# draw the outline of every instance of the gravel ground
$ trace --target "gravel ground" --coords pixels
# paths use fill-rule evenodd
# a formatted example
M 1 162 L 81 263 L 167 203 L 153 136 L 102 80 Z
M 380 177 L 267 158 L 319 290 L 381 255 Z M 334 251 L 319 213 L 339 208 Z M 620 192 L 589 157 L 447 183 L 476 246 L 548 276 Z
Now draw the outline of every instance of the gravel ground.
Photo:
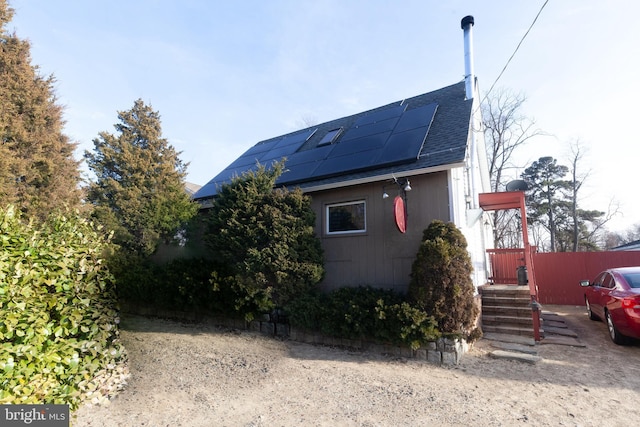
M 127 315 L 122 322 L 122 338 L 128 351 L 131 376 L 127 387 L 106 406 L 84 406 L 77 411 L 72 426 L 190 426 L 518 426 L 635 426 L 640 405 L 640 343 L 620 348 L 609 341 L 604 323 L 588 321 L 581 307 L 554 306 L 545 308 L 564 317 L 586 347 L 541 344 L 538 350 L 543 360 L 534 365 L 488 357 L 490 342 L 481 339 L 456 367 L 439 367 L 416 361 L 363 352 L 283 341 L 244 331 L 234 331 L 201 324 L 189 324 Z

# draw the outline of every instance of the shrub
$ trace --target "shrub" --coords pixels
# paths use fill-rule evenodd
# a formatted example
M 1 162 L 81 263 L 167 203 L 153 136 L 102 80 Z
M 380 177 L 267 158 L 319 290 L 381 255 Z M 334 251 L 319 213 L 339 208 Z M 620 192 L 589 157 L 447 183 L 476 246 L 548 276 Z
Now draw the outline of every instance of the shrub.
M 125 252 L 119 248 L 109 254 L 107 261 L 110 270 L 114 276 L 118 284 L 117 290 L 118 298 L 123 301 L 136 304 L 142 303 L 155 306 L 164 298 L 160 297 L 163 293 L 159 280 L 162 276 L 157 265 L 153 263 L 147 258 L 131 253 Z
M 379 326 L 376 330 L 376 338 L 382 341 L 389 342 L 396 344 L 402 344 L 410 346 L 414 350 L 424 345 L 428 342 L 437 339 L 441 334 L 437 327 L 435 319 L 426 312 L 415 307 L 406 302 L 398 304 L 386 305 L 381 299 L 376 309 Z
M 402 295 L 389 290 L 377 289 L 369 287 L 345 287 L 334 291 L 329 294 L 310 293 L 293 301 L 286 307 L 291 325 L 314 331 L 318 331 L 330 336 L 341 338 L 371 340 L 398 345 L 408 345 L 415 349 L 440 336 L 433 318 L 423 311 L 407 303 Z
M 352 339 L 375 338 L 377 333 L 378 321 L 376 310 L 381 300 L 384 305 L 395 304 L 401 302 L 401 296 L 389 290 L 380 289 L 369 287 L 345 287 L 333 291 L 329 296 L 329 303 L 327 307 L 327 315 L 320 330 L 330 335 Z
M 179 259 L 163 264 L 157 264 L 148 258 L 131 255 L 127 256 L 119 255 L 111 258 L 110 263 L 118 284 L 118 297 L 124 302 L 178 311 L 193 312 L 200 314 L 212 314 L 237 316 L 234 307 L 236 296 L 228 284 L 221 284 L 216 272 L 211 272 L 211 262 L 201 258 Z
M 162 285 L 164 299 L 162 303 L 170 308 L 187 311 L 212 312 L 221 314 L 230 312 L 229 307 L 234 298 L 224 291 L 227 287 L 220 288 L 214 285 L 216 274 L 211 272 L 210 262 L 200 258 L 192 259 L 177 259 L 159 268 L 161 276 L 159 281 Z
M 312 331 L 320 331 L 325 320 L 328 317 L 329 295 L 312 290 L 300 296 L 294 300 L 289 302 L 285 308 L 286 313 L 290 324 L 300 328 Z
M 4 210 L 0 209 L 0 316 L 0 370 L 3 374 L 0 380 L 0 403 L 68 403 L 73 410 L 85 399 L 101 400 L 119 388 L 127 374 L 124 365 L 126 353 L 119 339 L 114 280 L 103 263 L 102 254 L 108 240 L 88 222 L 75 215 L 50 217 L 44 224 L 22 222 L 12 206 Z
M 454 224 L 435 220 L 423 233 L 423 239 L 412 267 L 409 291 L 409 296 L 416 306 L 434 316 L 440 331 L 447 334 L 466 336 L 473 327 L 478 313 L 478 309 L 474 300 L 474 288 L 471 277 L 472 269 L 471 259 L 467 251 L 466 239 Z
M 283 163 L 277 163 L 269 170 L 260 164 L 255 172 L 248 172 L 239 177 L 234 178 L 230 184 L 221 187 L 210 211 L 210 221 L 205 240 L 215 262 L 214 270 L 219 272 L 221 285 L 230 285 L 238 297 L 235 302 L 236 309 L 249 321 L 257 314 L 280 308 L 307 292 L 320 282 L 324 273 L 321 244 L 314 231 L 315 216 L 310 204 L 310 198 L 304 195 L 301 190 L 274 189 L 275 183 L 283 170 Z

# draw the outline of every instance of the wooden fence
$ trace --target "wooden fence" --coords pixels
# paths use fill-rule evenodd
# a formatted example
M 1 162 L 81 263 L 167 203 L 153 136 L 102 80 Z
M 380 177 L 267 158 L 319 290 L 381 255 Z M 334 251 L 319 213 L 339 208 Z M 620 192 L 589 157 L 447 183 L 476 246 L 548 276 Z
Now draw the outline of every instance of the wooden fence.
M 535 279 L 538 289 L 538 301 L 542 304 L 575 305 L 584 305 L 584 293 L 579 284 L 580 280 L 593 280 L 600 271 L 609 268 L 640 265 L 640 251 L 613 251 L 609 252 L 572 252 L 550 253 L 533 253 L 533 264 L 535 272 Z M 517 284 L 517 268 L 522 265 L 523 249 L 494 249 L 487 251 L 491 264 L 493 281 L 497 284 Z

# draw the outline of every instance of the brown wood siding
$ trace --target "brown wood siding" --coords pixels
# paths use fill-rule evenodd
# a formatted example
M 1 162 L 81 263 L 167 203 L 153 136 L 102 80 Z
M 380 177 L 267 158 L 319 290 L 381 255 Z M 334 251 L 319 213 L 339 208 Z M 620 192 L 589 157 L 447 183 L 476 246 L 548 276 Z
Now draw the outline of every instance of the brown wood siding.
M 423 231 L 433 219 L 450 220 L 449 202 L 446 172 L 410 177 L 412 189 L 407 195 L 408 220 L 406 233 L 400 233 L 395 224 L 393 212 L 393 201 L 398 189 L 395 184 L 386 185 L 386 190 L 390 197 L 386 199 L 382 198 L 384 183 L 373 183 L 311 193 L 313 209 L 316 213 L 316 233 L 321 239 L 324 251 L 326 275 L 320 287 L 326 291 L 346 286 L 371 286 L 381 288 L 391 288 L 405 293 L 409 282 L 410 270 L 419 246 Z M 367 231 L 361 234 L 335 235 L 327 235 L 325 223 L 326 204 L 355 201 L 366 200 L 366 211 Z

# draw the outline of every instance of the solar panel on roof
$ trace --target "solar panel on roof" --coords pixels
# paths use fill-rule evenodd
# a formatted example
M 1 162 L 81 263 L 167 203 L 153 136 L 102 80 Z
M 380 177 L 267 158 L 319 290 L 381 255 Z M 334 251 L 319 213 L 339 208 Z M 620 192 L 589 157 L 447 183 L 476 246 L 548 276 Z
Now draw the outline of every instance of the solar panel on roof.
M 280 159 L 284 157 L 287 157 L 296 152 L 299 148 L 299 144 L 291 144 L 280 147 L 276 146 L 277 147 L 263 154 L 259 159 L 260 163 L 264 163 L 267 161 Z
M 357 171 L 370 168 L 375 165 L 375 161 L 378 156 L 378 150 L 370 150 L 368 151 L 360 152 L 332 158 L 326 160 L 319 165 L 315 171 L 313 178 L 329 176 L 351 171 Z
M 234 177 L 239 176 L 248 171 L 257 169 L 255 162 L 252 166 L 235 168 L 228 167 L 222 171 L 206 184 L 198 190 L 196 194 L 198 199 L 211 197 L 215 195 L 219 186 L 231 182 Z
M 354 126 L 359 126 L 391 118 L 401 116 L 405 109 L 406 109 L 406 105 L 399 105 L 399 106 L 378 110 L 365 114 L 358 118 L 354 124 Z
M 380 133 L 361 138 L 348 141 L 344 141 L 336 145 L 327 158 L 329 159 L 337 157 L 347 154 L 373 150 L 378 150 L 383 147 L 384 147 L 385 143 L 391 134 L 391 132 L 383 132 L 385 133 Z
M 394 133 L 398 133 L 424 126 L 429 127 L 437 109 L 438 104 L 433 103 L 407 111 L 403 114 L 394 130 Z
M 288 156 L 296 152 L 300 147 L 315 132 L 314 128 L 279 138 L 276 138 L 259 143 L 250 148 L 231 164 L 226 169 L 235 169 L 247 166 L 252 167 L 258 162 L 262 163 Z
M 251 155 L 247 156 L 242 156 L 237 159 L 231 164 L 226 168 L 228 169 L 234 169 L 239 168 L 245 166 L 250 166 L 254 165 L 259 158 L 262 153 L 257 153 L 256 155 L 252 156 Z
M 285 167 L 285 170 L 281 176 L 277 181 L 277 184 L 283 184 L 296 182 L 303 181 L 307 180 L 313 176 L 317 167 L 323 162 L 320 161 L 315 161 L 306 163 L 302 164 L 299 164 L 294 167 Z
M 422 146 L 426 137 L 428 128 L 426 126 L 399 133 L 395 133 L 389 137 L 383 149 L 379 150 L 379 156 L 377 160 L 378 164 L 387 164 L 417 159 Z
M 236 169 L 228 168 L 226 169 L 216 176 L 215 181 L 218 182 L 230 182 L 234 177 L 239 176 L 248 171 L 257 170 L 257 166 L 255 163 L 249 167 L 235 168 Z
M 301 145 L 305 142 L 315 133 L 316 129 L 306 129 L 306 130 L 294 134 L 290 134 L 283 137 L 278 141 L 275 147 L 277 148 L 286 146 L 294 144 Z
M 287 184 L 309 181 L 337 175 L 414 161 L 418 158 L 437 109 L 436 103 L 405 111 L 407 105 L 395 105 L 364 114 L 358 117 L 349 128 L 344 128 L 344 132 L 336 143 L 325 145 L 321 143 L 322 139 L 315 143 L 317 147 L 298 151 L 308 141 L 317 129 L 310 129 L 259 143 L 247 151 L 200 190 L 197 194 L 199 198 L 211 197 L 217 193 L 216 185 L 230 181 L 232 177 L 254 169 L 257 161 L 269 167 L 271 163 L 286 157 L 285 171 L 278 180 L 278 184 Z M 350 119 L 346 118 L 342 120 L 343 126 L 347 126 Z
M 343 136 L 340 141 L 343 143 L 352 139 L 360 138 L 371 135 L 384 132 L 393 130 L 398 122 L 398 117 L 393 117 L 395 118 L 387 119 L 382 121 L 350 128 Z
M 211 180 L 197 191 L 196 194 L 199 198 L 205 198 L 210 197 L 216 194 L 217 192 L 217 188 L 214 180 Z
M 243 152 L 242 156 L 252 155 L 258 153 L 262 153 L 268 151 L 274 147 L 277 143 L 279 140 L 275 139 L 259 143 L 250 148 L 244 153 Z
M 288 157 L 286 165 L 288 167 L 299 164 L 306 163 L 323 161 L 328 155 L 336 146 L 325 146 L 313 149 L 302 151 L 297 152 Z

